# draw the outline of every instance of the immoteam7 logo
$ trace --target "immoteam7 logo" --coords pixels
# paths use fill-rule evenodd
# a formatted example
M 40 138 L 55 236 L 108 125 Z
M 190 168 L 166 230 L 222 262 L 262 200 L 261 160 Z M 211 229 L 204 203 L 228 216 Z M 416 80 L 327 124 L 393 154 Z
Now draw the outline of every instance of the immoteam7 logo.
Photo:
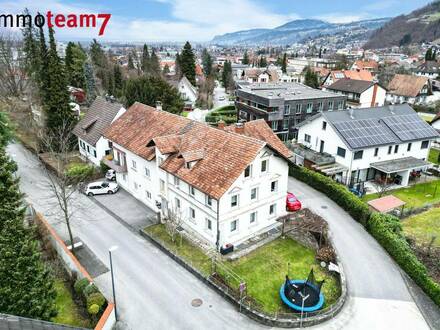
M 0 14 L 0 27 L 21 28 L 34 25 L 38 27 L 42 27 L 47 23 L 48 27 L 67 28 L 96 28 L 99 24 L 99 36 L 103 35 L 107 25 L 111 17 L 111 14 L 66 14 L 68 15 L 60 14 L 55 14 L 48 10 L 44 15 L 39 13 L 33 17 L 31 14 Z

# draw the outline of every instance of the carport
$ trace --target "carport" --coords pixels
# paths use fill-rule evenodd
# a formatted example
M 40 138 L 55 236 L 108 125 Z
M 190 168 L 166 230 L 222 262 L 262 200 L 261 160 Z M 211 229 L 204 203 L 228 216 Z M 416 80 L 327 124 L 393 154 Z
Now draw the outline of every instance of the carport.
M 395 175 L 402 177 L 400 185 L 404 187 L 408 185 L 411 171 L 423 170 L 431 164 L 425 160 L 412 157 L 406 157 L 404 158 L 396 159 L 379 162 L 373 163 L 370 164 L 371 168 L 385 174 L 387 181 L 390 176 Z

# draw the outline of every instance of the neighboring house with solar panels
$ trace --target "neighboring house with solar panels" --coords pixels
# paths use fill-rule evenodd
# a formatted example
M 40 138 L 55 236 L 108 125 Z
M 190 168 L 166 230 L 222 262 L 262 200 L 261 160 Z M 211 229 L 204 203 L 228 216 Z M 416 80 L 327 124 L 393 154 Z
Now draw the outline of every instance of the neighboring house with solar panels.
M 299 125 L 298 142 L 315 152 L 332 156 L 335 162 L 319 166 L 313 165 L 310 167 L 350 186 L 353 182 L 362 182 L 388 178 L 398 185 L 407 186 L 412 172 L 424 170 L 432 165 L 427 160 L 431 143 L 439 137 L 439 133 L 422 119 L 417 114 L 408 104 L 369 108 L 320 113 L 310 118 Z M 301 164 L 302 158 L 297 156 L 296 162 Z

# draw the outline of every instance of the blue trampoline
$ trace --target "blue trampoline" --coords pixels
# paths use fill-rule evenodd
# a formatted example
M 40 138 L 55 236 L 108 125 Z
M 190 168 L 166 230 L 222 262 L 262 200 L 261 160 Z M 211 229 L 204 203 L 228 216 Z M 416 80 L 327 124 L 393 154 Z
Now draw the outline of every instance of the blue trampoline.
M 322 281 L 317 282 L 314 277 L 313 271 L 312 269 L 307 280 L 290 280 L 286 274 L 286 280 L 280 288 L 280 296 L 283 302 L 290 308 L 298 312 L 313 312 L 322 308 L 324 303 L 324 297 L 321 292 L 321 288 L 324 282 Z

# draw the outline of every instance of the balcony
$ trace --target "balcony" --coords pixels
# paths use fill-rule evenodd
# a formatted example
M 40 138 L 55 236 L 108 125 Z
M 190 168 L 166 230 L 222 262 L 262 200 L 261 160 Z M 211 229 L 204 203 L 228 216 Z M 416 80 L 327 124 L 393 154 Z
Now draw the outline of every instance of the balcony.
M 122 166 L 120 160 L 116 159 L 114 159 L 112 154 L 106 155 L 108 156 L 103 157 L 102 162 L 109 167 L 114 170 L 118 173 L 123 173 L 127 172 L 127 165 L 126 167 L 125 156 L 124 159 L 124 164 L 123 162 Z

